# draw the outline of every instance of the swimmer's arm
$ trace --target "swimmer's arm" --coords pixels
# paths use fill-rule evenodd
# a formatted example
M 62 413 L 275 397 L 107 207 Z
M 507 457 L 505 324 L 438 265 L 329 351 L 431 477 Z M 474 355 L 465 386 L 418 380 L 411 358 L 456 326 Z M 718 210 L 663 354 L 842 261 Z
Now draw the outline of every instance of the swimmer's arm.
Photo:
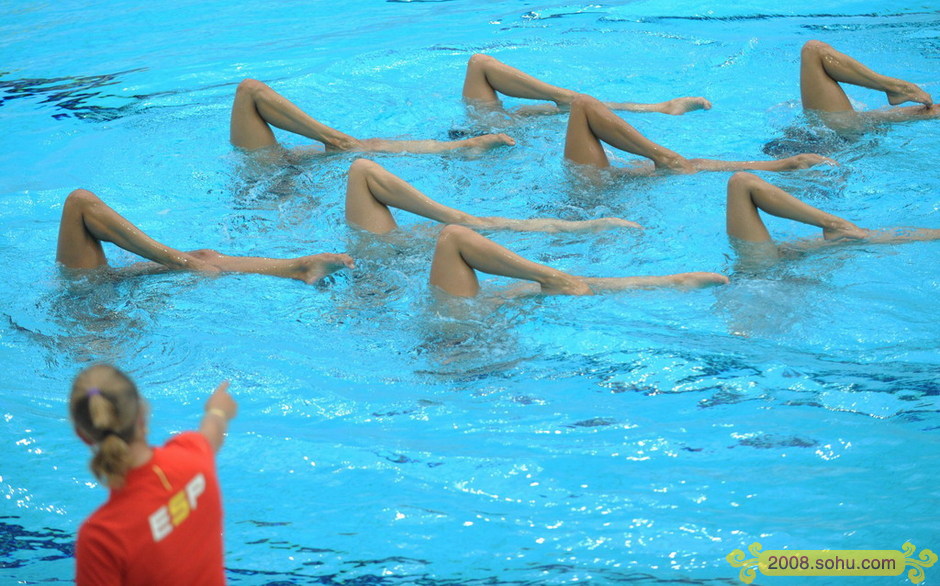
M 237 404 L 228 392 L 229 382 L 224 380 L 215 390 L 206 402 L 204 415 L 200 425 L 199 432 L 207 438 L 214 452 L 218 452 L 224 441 L 229 421 L 237 415 Z

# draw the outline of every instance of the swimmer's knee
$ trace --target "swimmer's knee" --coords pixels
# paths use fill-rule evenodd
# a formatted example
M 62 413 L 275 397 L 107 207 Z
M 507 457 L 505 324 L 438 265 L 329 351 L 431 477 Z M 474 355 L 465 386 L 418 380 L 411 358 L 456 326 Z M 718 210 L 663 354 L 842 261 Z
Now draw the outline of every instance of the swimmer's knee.
M 751 173 L 742 171 L 737 171 L 728 179 L 727 192 L 729 201 L 736 197 L 745 196 L 749 197 L 748 192 L 758 178 L 757 176 Z
M 480 68 L 497 61 L 496 59 L 488 55 L 480 53 L 478 53 L 471 56 L 468 61 L 468 68 Z
M 239 84 L 236 91 L 237 94 L 247 94 L 252 95 L 268 87 L 265 84 L 257 79 L 245 78 Z
M 84 189 L 75 189 L 66 198 L 65 205 L 70 207 L 79 206 L 85 206 L 102 201 L 91 191 Z
M 749 182 L 758 177 L 751 172 L 743 171 L 736 171 L 729 179 L 729 183 L 742 183 Z
M 469 235 L 476 233 L 467 227 L 455 224 L 448 224 L 443 227 L 438 237 L 437 246 L 439 247 L 450 242 L 465 240 Z
M 580 111 L 592 108 L 595 108 L 602 103 L 592 96 L 585 94 L 577 94 L 571 103 L 570 108 L 571 112 Z
M 355 159 L 350 166 L 348 172 L 349 178 L 358 177 L 370 174 L 380 168 L 379 164 L 369 159 L 363 158 Z
M 801 52 L 801 56 L 804 58 L 818 55 L 831 48 L 830 45 L 818 40 L 811 40 L 804 43 Z

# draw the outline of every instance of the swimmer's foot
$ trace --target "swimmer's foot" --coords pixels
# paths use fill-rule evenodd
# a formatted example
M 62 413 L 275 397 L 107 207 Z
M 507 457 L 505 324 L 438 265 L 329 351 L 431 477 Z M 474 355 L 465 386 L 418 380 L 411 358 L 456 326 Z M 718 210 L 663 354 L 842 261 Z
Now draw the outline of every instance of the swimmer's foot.
M 344 268 L 354 268 L 354 260 L 347 254 L 322 253 L 314 255 L 306 256 L 293 259 L 286 276 L 303 281 L 308 284 L 314 284 L 329 275 Z
M 778 168 L 769 170 L 785 171 L 809 168 L 819 165 L 824 164 L 832 166 L 838 166 L 838 163 L 832 159 L 821 155 L 809 153 L 805 153 L 781 159 L 776 161 Z
M 555 270 L 554 274 L 544 278 L 539 281 L 542 293 L 549 295 L 575 295 L 579 296 L 588 295 L 593 295 L 591 288 L 582 280 L 574 276 Z
M 824 239 L 832 241 L 843 240 L 859 240 L 868 238 L 871 231 L 863 229 L 852 223 L 842 219 L 838 218 L 828 225 L 823 227 L 823 231 Z
M 933 103 L 932 97 L 926 92 L 914 84 L 903 80 L 895 79 L 888 86 L 886 93 L 889 104 L 896 105 L 907 102 L 913 102 L 922 104 L 930 107 Z
M 670 115 L 681 115 L 690 112 L 700 110 L 707 110 L 711 109 L 712 105 L 708 100 L 702 97 L 680 97 L 661 103 L 662 108 L 661 112 Z
M 669 277 L 672 285 L 677 288 L 684 289 L 693 289 L 728 284 L 730 280 L 725 275 L 709 272 L 690 272 L 671 275 Z
M 515 145 L 515 140 L 503 133 L 497 134 L 487 134 L 466 139 L 464 146 L 471 148 L 481 149 L 488 149 L 503 146 L 511 146 Z

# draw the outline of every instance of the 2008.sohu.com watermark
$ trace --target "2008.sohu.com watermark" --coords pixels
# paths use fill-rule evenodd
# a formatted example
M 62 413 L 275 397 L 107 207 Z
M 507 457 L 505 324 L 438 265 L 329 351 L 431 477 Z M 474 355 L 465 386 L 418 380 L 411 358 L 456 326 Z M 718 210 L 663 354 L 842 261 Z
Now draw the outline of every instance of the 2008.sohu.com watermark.
M 908 577 L 915 585 L 923 582 L 925 575 L 924 568 L 931 567 L 939 558 L 930 549 L 924 549 L 915 557 L 916 547 L 906 542 L 900 550 L 776 550 L 761 551 L 761 543 L 754 543 L 747 548 L 752 557 L 748 558 L 744 551 L 737 549 L 731 552 L 726 559 L 732 566 L 740 568 L 739 578 L 748 585 L 755 579 L 757 571 L 767 576 L 898 576 L 909 568 Z

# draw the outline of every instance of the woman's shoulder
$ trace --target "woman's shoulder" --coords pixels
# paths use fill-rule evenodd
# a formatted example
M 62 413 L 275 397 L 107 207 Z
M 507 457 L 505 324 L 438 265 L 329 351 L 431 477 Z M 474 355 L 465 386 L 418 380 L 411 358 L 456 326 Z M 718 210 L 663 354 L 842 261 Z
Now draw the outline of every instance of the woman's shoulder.
M 196 431 L 186 431 L 175 435 L 166 442 L 163 447 L 164 450 L 174 451 L 181 450 L 199 452 L 211 457 L 213 456 L 213 451 L 208 440 L 203 434 Z

